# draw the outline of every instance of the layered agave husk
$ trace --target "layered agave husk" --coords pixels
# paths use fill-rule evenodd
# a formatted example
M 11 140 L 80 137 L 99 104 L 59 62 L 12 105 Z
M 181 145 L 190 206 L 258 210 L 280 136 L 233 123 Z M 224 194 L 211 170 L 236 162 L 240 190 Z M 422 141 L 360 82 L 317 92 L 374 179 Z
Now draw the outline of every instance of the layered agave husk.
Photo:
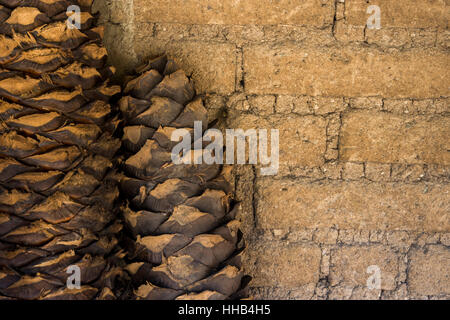
M 120 93 L 120 87 L 110 84 L 108 80 L 115 71 L 106 65 L 107 53 L 101 42 L 103 33 L 102 28 L 95 26 L 95 18 L 89 13 L 91 0 L 0 0 L 0 254 L 0 299 L 112 299 L 116 298 L 115 284 L 122 271 L 115 263 L 123 257 L 117 245 L 122 226 L 117 221 L 117 201 L 119 194 L 112 158 L 120 147 L 120 140 L 114 138 L 113 134 L 118 124 L 117 114 L 112 106 L 111 100 Z M 78 5 L 81 9 L 80 29 L 68 27 L 66 10 L 71 5 Z M 68 267 L 76 265 L 81 272 L 81 287 L 68 286 Z
M 193 83 L 174 60 L 162 56 L 151 60 L 145 65 L 137 69 L 137 74 L 124 86 L 124 96 L 120 101 L 120 107 L 125 123 L 122 141 L 124 148 L 122 167 L 124 176 L 121 182 L 121 189 L 126 202 L 121 210 L 126 228 L 126 242 L 128 264 L 125 268 L 131 278 L 133 291 L 129 298 L 148 300 L 184 299 L 189 300 L 218 300 L 239 298 L 245 295 L 246 278 L 243 273 L 241 263 L 243 244 L 238 222 L 235 218 L 238 207 L 233 200 L 233 182 L 232 167 L 219 164 L 175 164 L 172 160 L 172 150 L 179 141 L 172 141 L 172 132 L 184 128 L 194 142 L 194 121 L 201 121 L 201 135 L 208 127 L 207 112 L 200 97 L 196 96 Z M 192 150 L 185 156 L 191 156 L 192 163 L 201 154 Z

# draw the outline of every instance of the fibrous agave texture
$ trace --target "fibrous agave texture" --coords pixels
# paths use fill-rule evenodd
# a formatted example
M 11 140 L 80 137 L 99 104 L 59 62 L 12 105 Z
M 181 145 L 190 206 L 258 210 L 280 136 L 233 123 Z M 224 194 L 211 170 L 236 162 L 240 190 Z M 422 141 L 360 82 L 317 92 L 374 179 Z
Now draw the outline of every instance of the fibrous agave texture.
M 171 140 L 172 134 L 176 129 L 184 129 L 193 136 L 195 120 L 202 122 L 202 133 L 208 125 L 207 112 L 200 97 L 196 97 L 192 82 L 173 60 L 162 56 L 149 61 L 145 66 L 138 68 L 136 76 L 125 85 L 123 97 L 119 104 L 125 123 L 122 141 L 125 150 L 122 163 L 124 177 L 121 182 L 121 190 L 127 202 L 122 211 L 127 233 L 126 239 L 129 263 L 125 268 L 132 280 L 134 290 L 130 298 L 151 300 L 156 299 L 225 299 L 242 298 L 246 281 L 241 268 L 242 244 L 238 221 L 235 217 L 237 207 L 232 200 L 232 167 L 215 164 L 175 164 L 171 159 L 172 148 L 179 142 Z M 190 155 L 195 158 L 199 154 L 192 150 Z
M 114 71 L 106 65 L 107 52 L 101 43 L 102 29 L 95 26 L 95 18 L 88 13 L 92 1 L 40 0 L 0 0 L 0 253 L 0 299 L 114 299 L 115 279 L 121 272 L 114 262 L 122 256 L 117 247 L 121 226 L 116 220 L 116 203 L 119 193 L 113 168 L 113 158 L 121 143 L 112 136 L 118 122 L 111 104 L 111 98 L 120 92 L 120 88 L 109 84 L 108 79 Z M 66 10 L 71 5 L 78 5 L 81 9 L 80 29 L 68 27 Z M 66 270 L 71 266 L 77 266 L 81 272 L 81 287 L 67 287 L 67 280 L 70 275 Z

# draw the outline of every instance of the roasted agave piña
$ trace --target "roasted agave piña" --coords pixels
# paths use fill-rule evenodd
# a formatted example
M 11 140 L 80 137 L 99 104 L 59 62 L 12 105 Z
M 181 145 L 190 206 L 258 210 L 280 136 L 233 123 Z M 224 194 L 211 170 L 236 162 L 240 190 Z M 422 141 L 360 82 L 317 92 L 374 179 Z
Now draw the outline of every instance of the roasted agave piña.
M 120 187 L 128 202 L 123 209 L 123 218 L 128 234 L 127 248 L 130 261 L 126 268 L 134 284 L 134 299 L 231 299 L 240 297 L 245 278 L 241 269 L 241 259 L 239 223 L 235 218 L 236 208 L 232 200 L 231 167 L 214 164 L 175 164 L 171 159 L 172 148 L 179 142 L 170 140 L 175 129 L 186 129 L 192 136 L 195 121 L 201 121 L 201 133 L 205 130 L 208 122 L 207 113 L 201 98 L 196 97 L 192 82 L 173 60 L 161 56 L 150 61 L 145 66 L 138 68 L 136 76 L 126 84 L 120 106 L 125 123 L 122 142 L 126 150 L 122 164 L 124 176 Z M 192 150 L 188 155 L 194 157 L 202 154 Z

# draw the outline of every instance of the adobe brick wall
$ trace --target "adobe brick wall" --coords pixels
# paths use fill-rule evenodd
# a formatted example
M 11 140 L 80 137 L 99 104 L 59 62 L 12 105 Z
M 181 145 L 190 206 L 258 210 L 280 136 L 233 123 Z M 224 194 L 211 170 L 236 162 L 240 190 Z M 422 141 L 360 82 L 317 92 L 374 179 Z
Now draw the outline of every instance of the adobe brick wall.
M 241 203 L 241 218 L 247 242 L 246 271 L 253 276 L 252 293 L 256 299 L 361 299 L 450 298 L 450 34 L 449 30 L 450 4 L 449 0 L 301 0 L 95 0 L 106 28 L 106 43 L 111 54 L 111 61 L 123 74 L 148 57 L 165 52 L 176 58 L 195 81 L 197 90 L 204 98 L 212 117 L 219 116 L 223 128 L 278 128 L 280 132 L 280 170 L 276 177 L 259 176 L 258 166 L 236 166 L 236 194 Z M 371 30 L 365 27 L 368 16 L 366 9 L 371 3 L 381 7 L 381 30 Z M 382 278 L 381 290 L 369 290 L 366 285 L 369 265 L 380 266 Z

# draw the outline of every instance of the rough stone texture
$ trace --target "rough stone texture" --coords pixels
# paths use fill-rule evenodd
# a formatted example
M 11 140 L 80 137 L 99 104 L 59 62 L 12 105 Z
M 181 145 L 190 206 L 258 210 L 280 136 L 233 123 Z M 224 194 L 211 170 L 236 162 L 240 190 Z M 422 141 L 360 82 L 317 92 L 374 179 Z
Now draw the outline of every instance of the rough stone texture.
M 449 164 L 450 58 L 449 4 L 447 0 L 319 0 L 289 1 L 249 0 L 245 1 L 193 0 L 95 0 L 94 7 L 106 28 L 105 38 L 110 60 L 122 76 L 150 56 L 165 52 L 176 59 L 193 78 L 198 92 L 203 95 L 210 122 L 217 118 L 219 128 L 264 128 L 280 130 L 280 169 L 275 177 L 261 177 L 258 165 L 235 165 L 236 200 L 240 201 L 239 216 L 248 249 L 244 262 L 248 273 L 255 277 L 250 286 L 253 297 L 262 299 L 450 299 L 448 272 L 450 237 Z M 389 277 L 385 279 L 382 290 L 368 290 L 366 267 L 376 263 Z M 366 27 L 367 7 L 373 4 L 381 7 L 381 30 L 371 30 Z
M 230 112 L 228 123 L 228 128 L 239 128 L 245 130 L 255 128 L 268 130 L 268 137 L 270 140 L 270 129 L 279 129 L 279 155 L 280 161 L 279 175 L 287 175 L 293 168 L 305 166 L 321 166 L 324 162 L 323 154 L 326 148 L 326 127 L 327 123 L 322 117 L 310 116 L 301 117 L 295 116 L 284 117 L 276 116 L 268 117 L 264 119 L 255 115 L 244 115 L 239 113 L 235 114 Z
M 290 288 L 298 287 L 309 284 L 315 284 L 319 278 L 319 269 L 321 258 L 321 249 L 317 246 L 310 246 L 288 245 L 277 244 L 273 245 L 256 243 L 249 248 L 246 264 L 252 267 L 247 268 L 253 278 L 252 285 L 256 287 L 267 286 Z M 259 254 L 262 252 L 266 253 L 263 255 Z
M 446 0 L 425 0 L 421 1 L 413 0 L 378 0 L 374 1 L 358 0 L 346 0 L 344 16 L 348 23 L 354 25 L 365 25 L 369 15 L 366 12 L 368 5 L 379 5 L 382 19 L 382 27 L 407 27 L 412 28 L 416 27 L 421 28 L 431 28 L 436 27 L 449 28 L 450 11 Z
M 409 288 L 414 295 L 419 296 L 441 295 L 450 294 L 450 250 L 447 246 L 435 245 L 431 245 L 424 248 L 415 248 L 411 250 L 410 257 L 411 261 L 408 279 Z
M 348 162 L 344 164 L 343 169 L 343 179 L 346 180 L 357 180 L 363 177 L 364 177 L 364 165 L 361 163 L 356 163 Z
M 366 286 L 367 280 L 372 273 L 366 270 L 371 266 L 376 266 L 380 269 L 381 283 L 381 290 L 393 290 L 396 286 L 396 280 L 399 270 L 398 262 L 399 257 L 394 251 L 383 246 L 352 246 L 350 247 L 343 247 L 336 250 L 332 255 L 330 273 L 330 285 L 334 287 L 338 285 L 353 287 L 360 286 Z M 377 290 L 375 288 L 371 290 Z
M 277 0 L 279 1 L 265 0 L 226 1 L 220 0 L 154 0 L 150 6 L 147 0 L 135 0 L 135 15 L 137 21 L 177 23 L 186 24 L 219 24 L 242 25 L 260 24 L 264 25 L 283 24 L 305 25 L 324 26 L 332 23 L 334 14 L 334 5 L 333 1 L 327 0 L 305 0 L 300 2 L 288 0 Z

